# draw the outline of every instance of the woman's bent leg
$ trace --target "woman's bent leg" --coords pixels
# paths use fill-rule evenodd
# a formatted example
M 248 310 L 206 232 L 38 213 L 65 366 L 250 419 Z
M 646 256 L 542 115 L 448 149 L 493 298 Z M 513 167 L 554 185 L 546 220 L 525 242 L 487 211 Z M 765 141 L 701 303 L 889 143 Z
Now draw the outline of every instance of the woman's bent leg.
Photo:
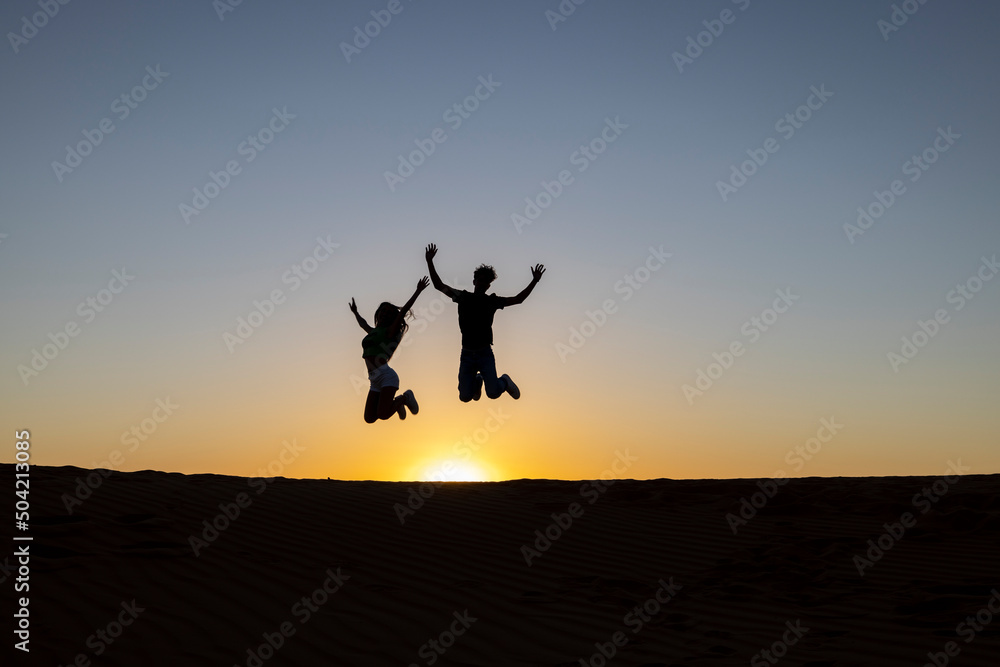
M 375 423 L 378 419 L 378 411 L 380 399 L 380 392 L 376 390 L 370 390 L 368 394 L 366 401 L 364 412 L 364 419 L 367 424 Z
M 398 387 L 383 387 L 379 393 L 378 410 L 378 418 L 382 420 L 388 419 L 398 412 L 399 407 L 402 405 L 402 397 L 397 397 L 396 394 Z

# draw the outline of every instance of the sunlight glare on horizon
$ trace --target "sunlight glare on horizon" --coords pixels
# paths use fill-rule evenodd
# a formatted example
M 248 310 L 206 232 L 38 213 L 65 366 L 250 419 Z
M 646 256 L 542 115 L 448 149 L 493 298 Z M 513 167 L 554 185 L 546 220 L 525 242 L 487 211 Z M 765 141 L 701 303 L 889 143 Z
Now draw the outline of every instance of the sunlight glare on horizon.
M 434 482 L 472 482 L 495 481 L 493 475 L 487 472 L 479 465 L 463 461 L 444 460 L 423 466 L 423 472 L 418 476 L 419 481 Z
M 263 477 L 307 478 L 405 483 L 403 495 L 446 482 L 599 479 L 603 472 L 635 479 L 727 479 L 941 474 L 959 456 L 978 473 L 1000 472 L 1000 353 L 1000 224 L 998 82 L 1000 3 L 819 2 L 595 2 L 558 14 L 583 0 L 413 3 L 383 26 L 387 3 L 221 3 L 203 2 L 117 4 L 97 12 L 71 2 L 59 18 L 37 10 L 53 0 L 25 0 L 0 6 L 14 52 L 0 59 L 0 77 L 12 92 L 0 138 L 0 307 L 5 323 L 0 354 L 0 425 L 8 436 L 0 461 L 15 462 L 10 432 L 32 432 L 31 465 Z M 413 296 L 406 331 L 388 360 L 400 395 L 414 392 L 410 418 L 364 419 L 373 385 L 363 343 L 383 301 L 400 306 Z M 495 268 L 487 293 L 504 298 L 486 337 L 464 335 L 454 290 L 470 291 L 479 265 Z M 497 377 L 510 377 L 515 393 L 483 389 L 477 401 L 458 391 L 463 351 L 490 347 Z M 429 269 L 428 244 L 439 281 L 414 294 Z

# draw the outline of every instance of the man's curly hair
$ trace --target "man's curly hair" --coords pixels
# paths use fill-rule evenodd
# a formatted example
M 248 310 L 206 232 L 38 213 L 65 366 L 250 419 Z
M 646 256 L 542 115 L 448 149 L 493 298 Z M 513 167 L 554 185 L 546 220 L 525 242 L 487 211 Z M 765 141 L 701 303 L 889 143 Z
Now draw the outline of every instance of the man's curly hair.
M 483 264 L 475 269 L 474 274 L 474 281 L 483 281 L 488 283 L 492 283 L 497 278 L 497 274 L 492 266 Z

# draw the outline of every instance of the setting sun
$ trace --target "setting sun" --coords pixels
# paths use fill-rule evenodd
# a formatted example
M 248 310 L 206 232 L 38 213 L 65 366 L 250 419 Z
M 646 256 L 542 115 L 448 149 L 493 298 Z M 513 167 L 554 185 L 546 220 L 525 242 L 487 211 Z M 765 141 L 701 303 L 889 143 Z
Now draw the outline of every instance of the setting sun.
M 446 460 L 425 466 L 419 478 L 424 481 L 492 481 L 492 475 L 483 470 L 480 466 L 466 462 L 456 462 L 452 460 Z

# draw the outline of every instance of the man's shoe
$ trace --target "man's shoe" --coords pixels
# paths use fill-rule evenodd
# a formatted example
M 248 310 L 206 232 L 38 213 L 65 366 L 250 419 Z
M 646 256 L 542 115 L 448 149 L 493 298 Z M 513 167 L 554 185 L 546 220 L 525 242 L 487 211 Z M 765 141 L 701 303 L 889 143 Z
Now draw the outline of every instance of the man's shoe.
M 503 374 L 500 379 L 504 380 L 506 383 L 506 391 L 511 395 L 514 400 L 519 399 L 520 395 L 520 391 L 516 384 L 513 381 L 507 374 Z

